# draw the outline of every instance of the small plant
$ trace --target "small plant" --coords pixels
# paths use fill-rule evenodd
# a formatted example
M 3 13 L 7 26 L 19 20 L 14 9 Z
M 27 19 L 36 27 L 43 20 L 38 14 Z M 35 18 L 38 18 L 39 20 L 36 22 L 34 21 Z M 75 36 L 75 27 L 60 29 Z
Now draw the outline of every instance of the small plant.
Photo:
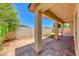
M 49 36 L 48 34 L 48 38 L 54 38 L 54 35 L 50 34 Z

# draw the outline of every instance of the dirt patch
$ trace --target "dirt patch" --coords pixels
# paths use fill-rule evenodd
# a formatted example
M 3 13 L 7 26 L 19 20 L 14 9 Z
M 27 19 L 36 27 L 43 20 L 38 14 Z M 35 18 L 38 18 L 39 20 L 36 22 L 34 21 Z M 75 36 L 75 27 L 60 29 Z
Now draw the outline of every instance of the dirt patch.
M 22 46 L 29 44 L 34 42 L 34 39 L 32 38 L 28 38 L 26 39 L 17 39 L 10 41 L 6 41 L 3 45 L 2 49 L 0 51 L 0 55 L 3 56 L 14 56 L 15 54 L 15 49 Z

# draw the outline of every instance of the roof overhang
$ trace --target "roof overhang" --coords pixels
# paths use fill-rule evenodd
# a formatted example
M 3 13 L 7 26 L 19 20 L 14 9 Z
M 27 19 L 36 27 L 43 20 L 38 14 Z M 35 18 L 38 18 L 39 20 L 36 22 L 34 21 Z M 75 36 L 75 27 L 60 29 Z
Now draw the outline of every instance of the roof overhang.
M 31 3 L 29 7 L 29 11 L 33 12 L 34 13 L 40 10 L 41 12 L 42 10 L 42 15 L 48 18 L 55 20 L 59 22 L 68 22 L 73 21 L 76 7 L 76 4 L 72 3 L 66 3 L 68 4 L 64 3 L 63 4 L 61 3 L 62 4 L 56 3 Z

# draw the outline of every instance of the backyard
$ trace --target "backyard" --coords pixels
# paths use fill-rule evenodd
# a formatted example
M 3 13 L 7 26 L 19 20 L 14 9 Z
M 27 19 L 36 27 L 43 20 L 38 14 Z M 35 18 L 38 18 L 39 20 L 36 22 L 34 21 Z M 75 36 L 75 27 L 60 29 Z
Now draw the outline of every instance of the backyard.
M 57 27 L 58 31 L 57 34 L 58 32 L 58 39 L 55 38 L 56 27 L 55 22 L 54 20 L 51 21 L 50 19 L 43 17 L 42 18 L 42 23 L 40 22 L 38 22 L 34 25 L 34 14 L 29 11 L 28 6 L 31 4 L 26 3 L 28 4 L 21 4 L 15 3 L 17 4 L 12 4 L 6 3 L 8 4 L 3 3 L 5 4 L 0 4 L 0 56 L 35 56 L 39 55 L 40 56 L 74 56 L 75 54 L 74 41 L 73 37 L 69 36 L 70 34 L 70 25 L 68 23 L 64 23 L 63 26 L 63 28 L 59 23 Z M 33 47 L 34 47 L 33 44 L 35 44 L 36 41 L 37 46 L 40 41 L 42 44 L 39 44 L 41 45 L 41 47 L 43 47 L 41 51 L 39 53 L 35 51 Z M 63 35 L 62 35 L 61 31 L 62 33 L 62 27 L 63 29 Z M 41 41 L 39 39 L 37 42 L 37 38 L 38 39 L 41 38 Z M 37 27 L 35 27 L 36 24 Z M 21 6 L 22 8 L 19 7 Z M 40 19 L 39 16 L 38 18 Z M 41 31 L 41 36 L 40 34 Z M 43 26 L 40 26 L 41 25 Z M 41 27 L 38 27 L 39 26 Z
M 16 32 L 16 39 L 13 40 L 8 40 L 3 43 L 0 49 L 0 54 L 1 56 L 14 56 L 17 55 L 17 52 L 18 52 L 20 55 L 24 55 L 24 54 L 20 54 L 20 52 L 25 51 L 24 48 L 27 49 L 27 46 L 31 47 L 29 45 L 34 43 L 34 32 L 33 29 L 30 30 L 30 28 L 27 28 L 27 27 L 20 27 L 19 30 L 17 30 L 17 32 Z M 50 49 L 50 47 L 48 47 L 48 50 L 47 49 L 43 53 L 41 53 L 41 55 L 73 55 L 73 53 L 70 53 L 66 51 L 65 53 L 63 49 L 64 49 L 64 47 L 63 44 L 64 42 L 62 40 L 59 40 L 57 41 L 54 39 L 54 36 L 51 34 L 52 33 L 52 30 L 51 29 L 49 29 L 48 28 L 46 29 L 45 27 L 43 31 L 43 36 L 42 36 L 42 39 L 43 39 L 43 45 L 52 46 L 53 48 L 52 48 L 53 50 Z M 29 56 L 29 55 L 36 55 L 36 54 L 32 54 L 32 52 L 30 52 L 31 54 L 28 53 L 28 54 L 25 54 L 26 55 Z M 51 52 L 51 54 L 48 52 L 47 51 L 50 51 Z M 32 48 L 28 49 L 31 50 Z M 18 51 L 15 50 L 18 49 Z M 26 46 L 25 48 L 24 46 Z M 50 30 L 50 33 L 49 30 Z M 29 34 L 29 33 L 31 33 Z M 50 44 L 52 44 L 50 45 Z M 28 34 L 27 33 L 28 33 Z M 27 34 L 27 35 L 26 34 Z M 47 35 L 46 35 L 47 34 Z M 50 34 L 50 35 L 49 34 Z M 20 49 L 21 49 L 21 50 Z M 20 51 L 19 51 L 20 50 Z M 27 53 L 27 52 L 26 52 Z M 48 54 L 47 54 L 48 53 Z

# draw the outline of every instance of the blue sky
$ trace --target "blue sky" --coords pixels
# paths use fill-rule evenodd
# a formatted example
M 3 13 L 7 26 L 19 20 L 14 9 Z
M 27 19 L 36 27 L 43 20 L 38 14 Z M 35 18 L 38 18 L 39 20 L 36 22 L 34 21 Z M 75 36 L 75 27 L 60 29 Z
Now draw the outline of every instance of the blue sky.
M 28 7 L 29 3 L 17 3 L 12 5 L 15 6 L 16 10 L 18 14 L 18 18 L 20 19 L 20 25 L 24 25 L 29 26 L 33 28 L 34 26 L 34 14 L 30 12 L 29 13 Z M 50 22 L 52 21 L 47 19 L 48 18 L 42 17 L 42 27 L 52 27 L 52 26 L 54 22 Z

